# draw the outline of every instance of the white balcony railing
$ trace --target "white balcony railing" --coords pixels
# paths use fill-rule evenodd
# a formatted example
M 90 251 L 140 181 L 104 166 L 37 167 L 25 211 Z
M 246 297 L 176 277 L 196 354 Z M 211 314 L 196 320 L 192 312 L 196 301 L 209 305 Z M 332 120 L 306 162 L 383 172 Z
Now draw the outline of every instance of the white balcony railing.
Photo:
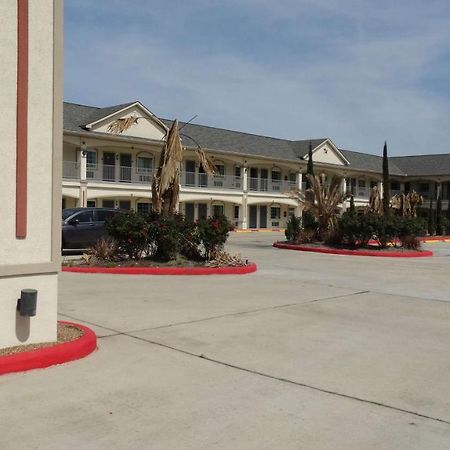
M 296 187 L 296 181 L 290 181 L 276 180 L 260 178 L 255 178 L 249 177 L 249 191 L 268 192 L 274 192 L 285 193 L 290 191 Z
M 86 170 L 86 179 L 98 182 L 117 183 L 146 184 L 151 184 L 153 175 L 151 170 L 137 169 L 135 167 L 108 165 L 99 164 L 95 165 L 88 164 Z M 63 179 L 80 180 L 81 177 L 80 162 L 63 161 Z
M 211 189 L 223 189 L 242 190 L 243 188 L 242 178 L 230 175 L 217 175 L 209 176 L 205 173 L 187 172 L 182 172 L 181 181 L 181 185 L 185 187 L 195 187 Z
M 63 161 L 63 177 L 64 179 L 75 180 L 79 180 L 80 178 L 80 166 L 78 162 L 67 161 Z

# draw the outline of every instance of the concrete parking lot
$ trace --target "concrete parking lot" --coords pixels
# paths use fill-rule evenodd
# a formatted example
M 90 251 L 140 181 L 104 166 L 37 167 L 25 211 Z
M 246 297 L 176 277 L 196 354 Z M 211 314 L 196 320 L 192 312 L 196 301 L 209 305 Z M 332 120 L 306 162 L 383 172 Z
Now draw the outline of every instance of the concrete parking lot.
M 99 351 L 82 360 L 48 369 L 0 377 L 0 448 L 7 449 L 244 449 L 450 449 L 450 244 L 441 243 L 426 245 L 437 253 L 434 258 L 402 259 L 327 255 L 272 249 L 272 241 L 283 238 L 281 233 L 232 234 L 228 248 L 259 263 L 256 274 L 237 276 L 176 277 L 60 274 L 59 318 L 87 324 L 97 332 Z

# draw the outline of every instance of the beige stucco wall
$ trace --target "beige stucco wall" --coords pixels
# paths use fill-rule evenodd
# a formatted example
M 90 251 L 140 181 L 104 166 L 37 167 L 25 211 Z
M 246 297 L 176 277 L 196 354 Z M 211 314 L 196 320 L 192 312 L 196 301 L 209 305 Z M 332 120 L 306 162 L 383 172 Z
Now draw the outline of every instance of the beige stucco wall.
M 336 152 L 334 148 L 327 142 L 322 145 L 316 150 L 314 150 L 313 157 L 313 161 L 316 162 L 339 165 L 344 165 L 344 162 L 340 156 Z
M 47 262 L 51 260 L 52 184 L 53 82 L 53 0 L 41 0 L 37 2 L 29 2 L 29 77 L 28 144 L 28 239 L 20 240 L 15 239 L 15 218 L 16 202 L 15 198 L 16 134 L 16 82 L 17 52 L 16 41 L 17 13 L 14 2 L 2 0 L 0 4 L 0 15 L 2 22 L 0 29 L 0 44 L 2 48 L 2 63 L 0 91 L 2 118 L 0 126 L 2 161 L 3 167 L 11 170 L 4 170 L 0 179 L 0 193 L 2 201 L 2 233 L 0 233 L 0 247 L 8 259 L 0 258 L 0 267 L 5 264 L 25 264 Z
M 150 120 L 140 119 L 137 124 L 133 125 L 131 128 L 122 133 L 123 136 L 127 136 L 140 137 L 149 139 L 160 140 L 165 136 L 165 132 L 160 125 L 153 122 L 150 117 Z M 93 125 L 92 130 L 99 132 L 109 133 L 108 128 L 111 123 L 119 118 L 132 117 L 130 116 L 139 117 L 148 117 L 145 111 L 138 106 L 133 106 L 122 113 L 114 114 L 112 117 L 102 121 L 97 124 Z
M 2 69 L 0 73 L 0 111 L 2 119 L 0 123 L 0 135 L 2 139 L 0 154 L 4 170 L 0 182 L 0 197 L 2 208 L 0 247 L 0 347 L 29 343 L 56 340 L 57 272 L 60 261 L 58 254 L 60 247 L 60 212 L 62 119 L 61 51 L 62 29 L 62 0 L 29 1 L 28 114 L 27 216 L 27 236 L 23 239 L 17 239 L 15 230 L 16 214 L 16 139 L 17 63 L 17 1 L 0 0 L 0 52 L 2 56 Z M 16 310 L 17 302 L 21 289 L 32 288 L 38 290 L 37 316 L 30 318 L 20 317 Z

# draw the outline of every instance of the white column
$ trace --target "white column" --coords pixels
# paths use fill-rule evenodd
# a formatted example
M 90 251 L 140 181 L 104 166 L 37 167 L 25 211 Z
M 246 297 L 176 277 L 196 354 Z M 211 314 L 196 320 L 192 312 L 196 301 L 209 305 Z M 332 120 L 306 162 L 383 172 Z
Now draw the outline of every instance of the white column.
M 84 179 L 84 181 L 80 181 L 80 185 L 79 202 L 79 206 L 82 207 L 87 207 L 87 183 Z
M 243 191 L 246 192 L 248 191 L 248 168 L 245 166 L 243 169 L 243 175 L 242 173 L 243 181 L 242 179 L 243 185 Z
M 347 193 L 347 178 L 345 177 L 343 177 L 341 183 L 341 191 L 343 195 L 346 195 Z M 345 212 L 347 209 L 347 200 L 344 200 L 342 204 L 342 212 Z
M 383 187 L 383 183 L 382 181 L 378 181 L 377 183 L 377 187 L 380 194 L 380 198 L 383 199 L 384 192 Z
M 87 165 L 87 155 L 86 150 L 87 152 L 87 146 L 83 143 L 80 154 L 80 180 L 82 181 L 86 181 Z
M 303 176 L 302 172 L 298 172 L 297 175 L 297 187 L 300 192 L 302 191 L 302 180 Z
M 117 152 L 115 155 L 115 176 L 114 174 L 116 183 L 117 182 L 120 181 L 121 172 L 120 161 L 120 156 Z
M 436 182 L 436 198 L 437 198 L 441 197 L 441 201 L 442 199 L 442 184 L 439 180 L 439 182 Z

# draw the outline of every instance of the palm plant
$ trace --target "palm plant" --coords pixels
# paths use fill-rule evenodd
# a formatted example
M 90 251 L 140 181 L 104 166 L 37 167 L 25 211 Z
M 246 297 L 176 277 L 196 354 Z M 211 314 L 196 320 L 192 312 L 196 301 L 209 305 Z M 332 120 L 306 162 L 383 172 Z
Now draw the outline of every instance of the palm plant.
M 294 197 L 304 206 L 305 210 L 310 212 L 315 218 L 318 225 L 317 234 L 319 239 L 323 239 L 327 233 L 331 231 L 335 228 L 337 216 L 337 207 L 346 200 L 350 195 L 345 193 L 341 190 L 342 177 L 334 176 L 327 180 L 324 175 L 319 176 L 307 175 L 308 176 L 311 187 L 303 192 L 299 191 L 294 191 Z
M 165 144 L 160 156 L 158 168 L 152 182 L 152 206 L 153 210 L 165 216 L 170 217 L 174 215 L 178 206 L 182 158 L 184 149 L 182 145 L 178 124 L 178 120 L 175 120 L 165 137 Z M 119 134 L 124 132 L 134 125 L 138 123 L 139 119 L 148 119 L 144 117 L 131 116 L 126 118 L 120 118 L 113 122 L 107 129 L 114 134 Z M 203 150 L 197 142 L 195 152 L 200 164 L 207 175 L 213 175 L 216 170 L 213 162 Z

